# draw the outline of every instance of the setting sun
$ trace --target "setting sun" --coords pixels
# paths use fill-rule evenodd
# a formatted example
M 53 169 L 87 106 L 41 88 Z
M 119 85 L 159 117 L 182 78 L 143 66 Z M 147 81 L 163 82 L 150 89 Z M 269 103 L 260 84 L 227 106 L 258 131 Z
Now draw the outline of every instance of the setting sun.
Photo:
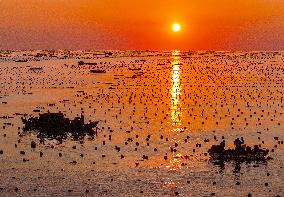
M 177 23 L 176 23 L 172 25 L 172 30 L 175 32 L 179 32 L 181 29 L 181 25 Z

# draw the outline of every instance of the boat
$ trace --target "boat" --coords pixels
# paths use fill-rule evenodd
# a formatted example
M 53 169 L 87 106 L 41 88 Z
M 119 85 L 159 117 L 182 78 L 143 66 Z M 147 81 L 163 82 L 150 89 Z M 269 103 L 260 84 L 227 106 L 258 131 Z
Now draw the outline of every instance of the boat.
M 142 69 L 140 68 L 128 68 L 128 70 L 134 71 L 138 71 Z
M 92 73 L 106 73 L 106 71 L 104 70 L 95 70 L 93 69 L 89 71 Z
M 258 145 L 254 145 L 254 146 L 253 150 L 250 146 L 248 146 L 242 143 L 237 143 L 239 142 L 238 137 L 235 141 L 235 148 L 233 149 L 225 149 L 225 141 L 223 141 L 218 145 L 212 145 L 212 146 L 208 151 L 208 152 L 210 156 L 213 160 L 223 160 L 228 161 L 232 160 L 251 161 L 266 160 L 267 158 L 266 157 L 269 151 L 269 150 L 264 148 L 260 148 Z
M 20 59 L 16 60 L 13 61 L 17 62 L 28 62 L 28 60 L 26 59 Z

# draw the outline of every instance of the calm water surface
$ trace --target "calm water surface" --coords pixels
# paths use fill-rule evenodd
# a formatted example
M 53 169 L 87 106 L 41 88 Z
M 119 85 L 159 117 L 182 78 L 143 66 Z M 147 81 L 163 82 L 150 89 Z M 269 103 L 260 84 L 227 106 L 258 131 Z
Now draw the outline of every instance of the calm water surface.
M 3 152 L 0 156 L 0 196 L 7 196 L 144 196 L 249 196 L 284 196 L 283 184 L 284 180 L 283 165 L 284 158 L 283 139 L 284 120 L 283 114 L 284 52 L 185 52 L 181 51 L 159 52 L 115 51 L 111 57 L 105 57 L 103 52 L 91 51 L 78 51 L 74 52 L 62 51 L 53 52 L 41 51 L 23 51 L 7 52 L 1 51 L 0 58 L 0 148 Z M 36 132 L 23 132 L 21 118 L 24 114 L 36 116 L 47 111 L 54 112 L 62 112 L 70 119 L 84 113 L 85 122 L 99 120 L 98 135 L 94 140 L 85 137 L 84 141 L 76 141 L 70 137 L 62 143 L 52 140 L 45 140 L 43 145 L 37 137 Z M 243 137 L 247 145 L 260 145 L 270 150 L 269 156 L 274 159 L 260 163 L 238 163 L 234 162 L 218 163 L 211 161 L 207 153 L 211 145 L 220 143 L 224 137 L 227 147 L 233 147 L 233 140 L 238 137 Z M 106 73 L 95 74 L 90 72 L 91 69 L 105 70 Z M 97 63 L 97 65 L 77 65 L 80 60 L 89 63 Z M 31 140 L 38 144 L 35 149 L 31 149 Z M 14 62 L 26 58 L 28 62 Z

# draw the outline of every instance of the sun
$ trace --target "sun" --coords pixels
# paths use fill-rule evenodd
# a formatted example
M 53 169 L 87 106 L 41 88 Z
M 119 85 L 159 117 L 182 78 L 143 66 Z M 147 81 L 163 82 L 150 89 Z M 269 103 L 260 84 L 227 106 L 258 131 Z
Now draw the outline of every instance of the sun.
M 181 29 L 181 25 L 177 23 L 176 23 L 172 25 L 172 30 L 175 32 L 179 32 Z

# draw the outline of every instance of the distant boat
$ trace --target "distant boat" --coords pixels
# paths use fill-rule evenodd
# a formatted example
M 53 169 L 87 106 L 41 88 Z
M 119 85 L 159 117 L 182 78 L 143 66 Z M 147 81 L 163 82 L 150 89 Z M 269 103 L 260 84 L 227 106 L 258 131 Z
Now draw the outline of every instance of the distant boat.
M 141 70 L 141 68 L 128 68 L 128 70 L 134 71 L 139 70 Z
M 173 65 L 184 65 L 181 63 L 176 63 Z
M 26 59 L 21 59 L 17 60 L 13 60 L 16 62 L 28 62 L 28 60 Z
M 28 70 L 36 71 L 39 70 L 39 71 L 44 69 L 41 67 L 33 67 Z
M 106 71 L 104 70 L 90 70 L 91 73 L 106 73 Z
M 80 61 L 79 60 L 78 65 L 97 65 L 97 63 L 93 62 L 86 62 Z

